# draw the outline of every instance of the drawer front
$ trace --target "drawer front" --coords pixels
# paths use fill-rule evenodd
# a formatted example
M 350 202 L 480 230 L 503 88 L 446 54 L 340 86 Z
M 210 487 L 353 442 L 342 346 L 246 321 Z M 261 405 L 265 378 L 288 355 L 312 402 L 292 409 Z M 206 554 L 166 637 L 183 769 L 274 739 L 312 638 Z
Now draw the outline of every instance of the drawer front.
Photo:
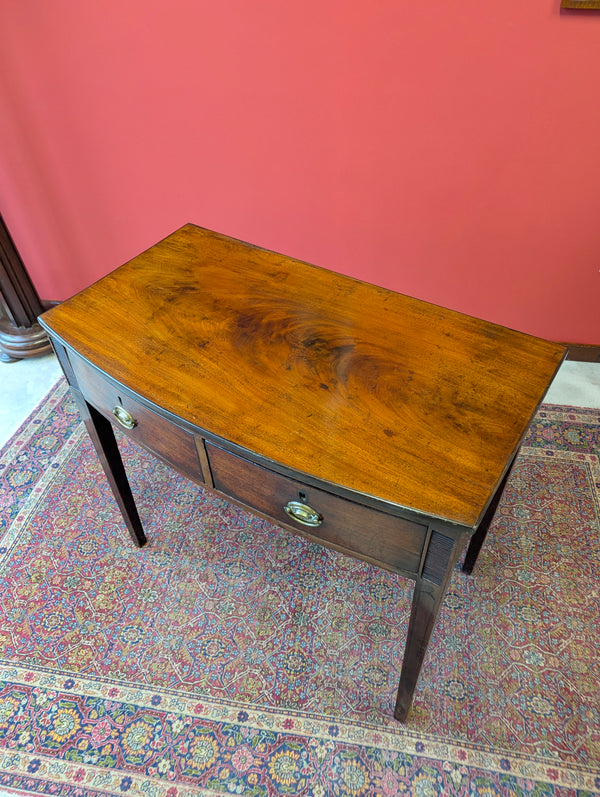
M 268 516 L 308 536 L 393 570 L 408 573 L 417 574 L 422 550 L 426 535 L 426 526 L 384 513 L 276 473 L 207 442 L 206 447 L 215 489 Z M 292 501 L 291 510 L 301 519 L 297 520 L 284 509 Z M 306 507 L 315 511 L 316 515 L 312 517 Z M 304 525 L 315 521 L 316 526 Z
M 141 445 L 171 464 L 193 480 L 205 482 L 193 434 L 155 413 L 133 398 L 129 392 L 105 376 L 78 357 L 70 354 L 70 362 L 80 390 L 86 400 L 125 433 Z M 113 410 L 120 407 L 136 422 L 132 429 L 125 428 L 115 417 Z

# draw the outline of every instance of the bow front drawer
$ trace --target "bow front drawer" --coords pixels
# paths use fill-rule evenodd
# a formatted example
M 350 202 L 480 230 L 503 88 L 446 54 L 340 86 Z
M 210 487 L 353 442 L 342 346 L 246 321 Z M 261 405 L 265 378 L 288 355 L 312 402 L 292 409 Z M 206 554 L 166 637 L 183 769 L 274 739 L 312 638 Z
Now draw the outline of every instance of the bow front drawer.
M 282 475 L 207 442 L 206 447 L 215 489 L 297 532 L 369 561 L 373 561 L 394 571 L 413 574 L 417 572 L 427 530 L 426 526 L 372 508 L 305 484 L 301 481 Z
M 143 404 L 129 390 L 90 365 L 83 359 L 71 354 L 69 359 L 80 391 L 87 401 L 135 441 L 173 466 L 195 481 L 205 482 L 193 434 L 155 412 Z

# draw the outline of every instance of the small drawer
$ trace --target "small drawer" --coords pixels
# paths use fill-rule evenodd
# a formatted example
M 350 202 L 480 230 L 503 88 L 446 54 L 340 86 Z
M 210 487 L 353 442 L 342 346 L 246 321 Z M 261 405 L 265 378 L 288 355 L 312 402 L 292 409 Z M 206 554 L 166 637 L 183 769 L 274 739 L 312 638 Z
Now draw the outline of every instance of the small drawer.
M 80 390 L 87 401 L 125 433 L 138 443 L 178 469 L 192 480 L 205 482 L 193 434 L 154 412 L 135 399 L 129 391 L 91 366 L 82 359 L 70 353 L 70 362 Z M 129 417 L 134 422 L 133 428 L 128 428 Z M 119 422 L 119 413 L 123 422 Z
M 206 447 L 215 489 L 257 511 L 305 535 L 394 571 L 417 574 L 427 527 L 338 496 L 277 473 L 206 442 Z

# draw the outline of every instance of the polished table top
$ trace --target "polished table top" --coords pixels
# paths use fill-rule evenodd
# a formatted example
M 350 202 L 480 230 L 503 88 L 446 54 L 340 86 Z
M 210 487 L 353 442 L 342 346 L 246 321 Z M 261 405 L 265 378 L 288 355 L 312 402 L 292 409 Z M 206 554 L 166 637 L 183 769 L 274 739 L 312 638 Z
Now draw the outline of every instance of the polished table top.
M 311 476 L 407 509 L 411 513 L 475 529 L 516 451 L 530 421 L 564 355 L 564 347 L 402 295 L 207 231 L 189 224 L 44 316 L 44 322 L 59 338 L 101 369 L 152 403 L 202 429 L 265 458 Z

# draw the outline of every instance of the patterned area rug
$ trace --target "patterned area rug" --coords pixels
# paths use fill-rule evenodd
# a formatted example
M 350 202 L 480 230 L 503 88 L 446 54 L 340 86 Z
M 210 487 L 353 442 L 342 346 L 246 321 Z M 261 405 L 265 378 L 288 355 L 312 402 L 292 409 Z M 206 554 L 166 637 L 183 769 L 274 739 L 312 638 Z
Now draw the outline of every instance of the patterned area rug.
M 179 476 L 123 438 L 120 442 L 150 543 L 141 551 L 133 547 L 64 383 L 60 383 L 2 451 L 0 483 L 0 794 L 121 795 L 168 797 L 223 794 L 340 796 L 449 795 L 588 795 L 600 793 L 600 412 L 544 405 L 533 424 L 472 577 L 456 570 L 427 656 L 408 723 L 401 727 L 392 717 L 412 590 L 412 583 L 294 536 L 217 498 Z

